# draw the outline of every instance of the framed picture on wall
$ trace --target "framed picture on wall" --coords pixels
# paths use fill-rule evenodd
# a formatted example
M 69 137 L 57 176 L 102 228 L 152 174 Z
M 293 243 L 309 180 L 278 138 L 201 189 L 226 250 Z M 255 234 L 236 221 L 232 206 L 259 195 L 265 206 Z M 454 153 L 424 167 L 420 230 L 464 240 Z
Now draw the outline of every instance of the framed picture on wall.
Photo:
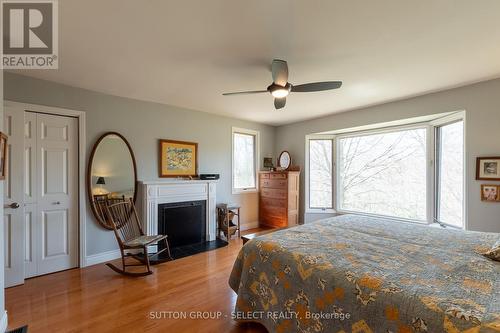
M 160 163 L 160 177 L 196 177 L 198 174 L 198 143 L 181 141 L 160 139 L 159 142 L 159 150 L 160 154 L 159 159 Z
M 500 200 L 500 186 L 496 185 L 490 185 L 485 184 L 481 185 L 481 199 L 482 201 L 493 202 L 499 202 Z
M 487 180 L 500 181 L 500 157 L 477 157 L 476 174 L 476 180 Z
M 7 168 L 7 142 L 8 138 L 6 134 L 0 132 L 0 180 L 4 180 L 6 176 Z

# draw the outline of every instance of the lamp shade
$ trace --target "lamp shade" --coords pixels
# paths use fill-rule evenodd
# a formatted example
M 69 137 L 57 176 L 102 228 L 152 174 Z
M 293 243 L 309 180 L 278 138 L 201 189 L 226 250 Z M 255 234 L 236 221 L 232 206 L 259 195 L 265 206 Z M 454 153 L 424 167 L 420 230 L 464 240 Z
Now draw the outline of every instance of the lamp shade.
M 101 185 L 105 185 L 105 181 L 104 177 L 98 177 L 96 184 Z

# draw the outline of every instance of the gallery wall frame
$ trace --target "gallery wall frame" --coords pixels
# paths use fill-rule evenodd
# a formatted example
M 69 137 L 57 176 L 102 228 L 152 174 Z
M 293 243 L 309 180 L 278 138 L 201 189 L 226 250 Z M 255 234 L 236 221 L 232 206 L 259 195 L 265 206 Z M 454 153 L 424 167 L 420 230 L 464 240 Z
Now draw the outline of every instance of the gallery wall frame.
M 476 163 L 476 180 L 500 181 L 500 155 L 495 157 L 478 157 Z

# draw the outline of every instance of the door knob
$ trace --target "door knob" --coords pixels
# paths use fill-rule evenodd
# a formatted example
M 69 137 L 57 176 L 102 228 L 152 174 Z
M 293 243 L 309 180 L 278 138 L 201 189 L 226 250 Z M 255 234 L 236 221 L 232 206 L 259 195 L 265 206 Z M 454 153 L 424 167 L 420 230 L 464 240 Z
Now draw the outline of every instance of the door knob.
M 21 206 L 16 202 L 12 202 L 14 203 L 4 205 L 4 208 L 8 208 L 15 209 L 19 208 Z

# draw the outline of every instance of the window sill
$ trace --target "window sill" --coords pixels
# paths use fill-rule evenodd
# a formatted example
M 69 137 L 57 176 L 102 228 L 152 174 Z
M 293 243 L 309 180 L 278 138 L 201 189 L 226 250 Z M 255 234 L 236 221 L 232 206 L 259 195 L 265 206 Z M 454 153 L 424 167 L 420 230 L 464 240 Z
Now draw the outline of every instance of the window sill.
M 426 221 L 422 220 L 418 220 L 408 219 L 390 216 L 374 214 L 358 212 L 339 210 L 338 209 L 337 213 L 343 215 L 356 215 L 365 217 L 369 217 L 385 219 L 390 220 L 396 222 L 410 223 L 422 225 L 428 225 L 430 224 Z
M 308 214 L 337 214 L 338 212 L 336 210 L 332 209 L 306 209 L 305 213 Z
M 256 190 L 255 188 L 253 189 L 249 189 L 245 190 L 241 189 L 233 189 L 232 192 L 233 195 L 243 194 L 250 193 L 257 193 L 259 192 L 257 188 Z

